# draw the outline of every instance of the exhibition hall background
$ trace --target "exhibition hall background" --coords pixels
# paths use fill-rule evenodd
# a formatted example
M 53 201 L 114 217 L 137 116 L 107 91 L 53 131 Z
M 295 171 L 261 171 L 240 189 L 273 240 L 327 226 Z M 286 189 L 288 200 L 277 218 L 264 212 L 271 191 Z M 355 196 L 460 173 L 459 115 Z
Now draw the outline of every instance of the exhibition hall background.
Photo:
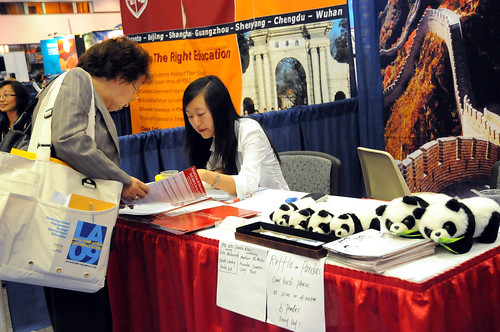
M 263 124 L 279 151 L 294 150 L 313 150 L 326 152 L 338 157 L 342 161 L 341 195 L 356 197 L 362 197 L 364 193 L 363 180 L 356 151 L 357 146 L 362 146 L 385 150 L 384 134 L 386 122 L 382 86 L 382 69 L 380 57 L 380 26 L 379 17 L 381 10 L 388 1 L 376 0 L 352 0 L 352 22 L 354 36 L 353 55 L 352 78 L 355 82 L 351 87 L 348 98 L 344 100 L 323 102 L 307 105 L 294 106 L 285 110 L 249 115 Z M 144 181 L 154 181 L 154 175 L 165 169 L 185 169 L 188 165 L 182 150 L 184 129 L 182 126 L 144 131 L 133 131 L 134 107 L 140 105 L 132 104 L 130 109 L 112 113 L 118 128 L 123 169 Z M 177 12 L 174 8 L 163 12 L 158 10 L 156 19 L 150 20 L 151 24 L 180 24 L 180 26 L 158 27 L 147 29 L 146 25 L 133 25 L 132 36 L 159 31 L 181 31 L 190 29 L 196 26 L 196 22 L 173 22 L 169 17 Z M 203 41 L 182 38 L 171 42 L 177 50 L 198 45 Z M 151 41 L 143 44 L 149 49 L 164 49 L 169 47 L 168 42 Z M 127 35 L 128 25 L 123 15 L 130 12 L 124 0 L 120 3 L 124 31 Z M 26 319 L 26 308 L 24 300 L 13 311 L 17 312 L 20 319 Z M 293 8 L 294 1 L 287 1 L 288 12 L 299 11 Z M 203 68 L 201 72 L 208 74 L 220 68 Z M 223 70 L 222 74 L 231 82 L 231 73 Z M 251 20 L 253 15 L 249 14 L 244 20 Z M 29 311 L 43 313 L 42 309 Z M 215 38 L 226 39 L 226 35 Z M 141 96 L 148 95 L 141 90 Z M 239 98 L 234 103 L 239 104 Z

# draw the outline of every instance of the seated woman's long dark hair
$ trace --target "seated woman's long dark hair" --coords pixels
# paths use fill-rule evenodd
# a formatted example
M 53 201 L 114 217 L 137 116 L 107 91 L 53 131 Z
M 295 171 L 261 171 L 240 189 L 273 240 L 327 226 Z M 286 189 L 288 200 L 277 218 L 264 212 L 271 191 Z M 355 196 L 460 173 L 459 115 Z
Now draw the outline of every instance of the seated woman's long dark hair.
M 213 119 L 215 135 L 214 150 L 214 165 L 221 165 L 220 169 L 224 174 L 233 175 L 239 174 L 236 164 L 237 149 L 238 141 L 235 130 L 235 121 L 241 118 L 238 114 L 233 104 L 228 90 L 221 80 L 216 76 L 210 75 L 198 79 L 192 82 L 186 89 L 183 96 L 183 113 L 185 124 L 185 150 L 188 156 L 190 165 L 200 168 L 205 168 L 211 154 L 210 147 L 212 143 L 213 139 L 204 139 L 191 125 L 187 117 L 186 110 L 187 105 L 195 98 L 199 95 L 203 94 L 205 102 L 211 113 Z M 264 128 L 262 128 L 279 163 L 280 161 L 279 155 L 272 142 Z
M 240 118 L 232 102 L 229 92 L 221 80 L 215 76 L 206 76 L 193 81 L 186 89 L 183 96 L 183 111 L 186 135 L 185 142 L 185 148 L 190 164 L 199 168 L 206 168 L 206 164 L 211 154 L 210 149 L 213 139 L 204 139 L 190 124 L 186 114 L 186 106 L 198 95 L 203 94 L 206 103 L 211 113 L 213 119 L 215 135 L 214 150 L 215 163 L 221 165 L 221 169 L 224 174 L 234 175 L 238 174 L 236 163 L 237 139 L 235 131 L 235 121 Z

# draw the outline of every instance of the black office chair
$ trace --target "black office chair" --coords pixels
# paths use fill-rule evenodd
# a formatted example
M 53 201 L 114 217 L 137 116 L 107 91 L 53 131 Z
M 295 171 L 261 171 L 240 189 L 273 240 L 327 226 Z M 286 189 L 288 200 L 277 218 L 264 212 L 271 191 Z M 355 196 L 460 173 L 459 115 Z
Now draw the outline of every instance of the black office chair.
M 340 178 L 341 162 L 338 158 L 326 153 L 314 151 L 287 151 L 279 153 L 283 175 L 291 191 L 297 191 L 309 193 L 322 193 L 332 195 L 338 195 L 340 191 Z

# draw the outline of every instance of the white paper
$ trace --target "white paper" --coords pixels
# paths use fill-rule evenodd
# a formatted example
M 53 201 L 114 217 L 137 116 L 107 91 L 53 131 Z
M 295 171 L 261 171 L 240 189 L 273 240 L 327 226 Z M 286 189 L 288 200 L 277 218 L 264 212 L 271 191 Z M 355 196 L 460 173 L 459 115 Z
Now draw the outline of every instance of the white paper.
M 218 189 L 214 189 L 210 188 L 210 189 L 205 188 L 206 190 L 207 196 L 208 196 L 215 200 L 223 201 L 227 201 L 236 199 L 237 197 L 236 195 L 232 195 L 225 191 Z
M 51 197 L 50 202 L 66 207 L 68 206 L 69 200 L 69 196 L 66 195 L 58 191 L 54 191 Z
M 246 223 L 249 221 L 245 218 L 244 218 L 233 216 L 229 216 L 224 219 L 224 220 L 215 223 L 215 227 L 217 228 L 226 230 L 234 232 L 236 231 L 236 228 L 246 225 Z
M 266 263 L 267 249 L 242 243 L 233 242 L 219 241 L 219 254 L 217 288 L 217 306 L 264 322 L 266 313 Z
M 268 189 L 264 187 L 260 187 L 254 192 L 253 193 L 243 197 L 239 197 L 235 195 L 232 195 L 225 191 L 218 189 L 211 188 L 207 188 L 205 187 L 206 192 L 208 196 L 215 200 L 223 201 L 229 203 L 233 203 L 241 201 L 252 197 L 258 192 L 266 189 Z
M 319 260 L 270 249 L 268 253 L 267 262 L 268 267 L 267 288 L 267 322 L 293 331 L 316 332 L 322 332 L 326 330 L 325 324 L 324 291 L 324 268 L 325 258 Z

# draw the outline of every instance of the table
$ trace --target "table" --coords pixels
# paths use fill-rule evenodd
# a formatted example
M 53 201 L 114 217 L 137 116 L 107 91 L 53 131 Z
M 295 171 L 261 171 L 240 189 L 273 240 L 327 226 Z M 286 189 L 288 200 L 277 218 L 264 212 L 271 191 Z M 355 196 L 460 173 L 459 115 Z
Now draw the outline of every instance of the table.
M 108 278 L 113 316 L 114 331 L 270 331 L 287 331 L 281 328 L 240 315 L 216 306 L 218 247 L 217 231 L 226 236 L 229 232 L 214 230 L 195 235 L 179 236 L 152 228 L 148 225 L 119 218 L 115 232 L 115 246 L 110 255 Z M 329 263 L 325 265 L 325 311 L 327 331 L 500 331 L 500 321 L 497 317 L 500 310 L 500 247 L 498 239 L 494 245 L 475 245 L 470 257 L 443 252 L 433 258 L 439 264 L 450 264 L 454 266 L 420 282 L 408 281 L 391 275 L 390 271 L 385 275 L 377 275 L 354 270 Z M 267 201 L 281 202 L 284 197 L 267 190 L 258 201 L 256 197 L 236 204 L 244 208 L 261 207 L 263 219 L 279 204 L 270 205 Z M 392 274 L 404 273 L 395 269 Z M 342 198 L 331 197 L 334 201 Z

